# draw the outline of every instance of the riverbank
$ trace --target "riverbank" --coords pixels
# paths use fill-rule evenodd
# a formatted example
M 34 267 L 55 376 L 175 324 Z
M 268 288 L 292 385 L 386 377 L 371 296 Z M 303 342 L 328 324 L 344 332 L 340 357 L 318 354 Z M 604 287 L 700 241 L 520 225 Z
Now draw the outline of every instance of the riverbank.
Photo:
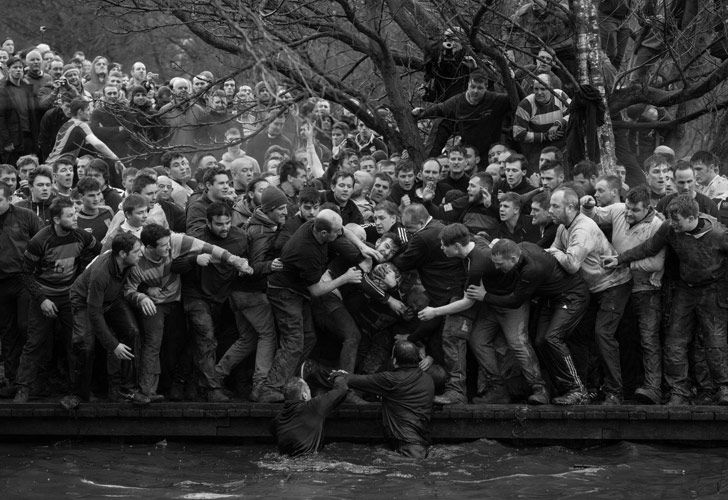
M 677 407 L 630 405 L 607 407 L 594 405 L 565 407 L 553 406 L 510 405 L 464 405 L 443 407 L 435 406 L 432 422 L 432 437 L 434 442 L 454 442 L 481 439 L 509 440 L 517 444 L 558 443 L 573 441 L 589 444 L 623 440 L 714 445 L 721 442 L 728 442 L 728 408 L 716 406 L 695 406 Z M 0 440 L 27 437 L 74 438 L 184 438 L 244 442 L 252 440 L 270 440 L 269 423 L 282 405 L 241 402 L 224 403 L 166 402 L 141 407 L 126 403 L 98 402 L 83 404 L 76 410 L 67 411 L 54 401 L 39 401 L 22 404 L 0 402 Z M 343 405 L 327 419 L 325 434 L 328 440 L 381 442 L 382 434 L 380 404 L 373 403 L 364 405 Z

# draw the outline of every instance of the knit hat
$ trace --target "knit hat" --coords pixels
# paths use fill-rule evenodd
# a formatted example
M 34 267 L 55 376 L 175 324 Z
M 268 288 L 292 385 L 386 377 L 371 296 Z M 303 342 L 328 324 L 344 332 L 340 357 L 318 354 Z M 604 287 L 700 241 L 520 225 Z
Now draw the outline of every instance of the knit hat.
M 269 186 L 262 192 L 261 199 L 261 208 L 263 212 L 269 212 L 283 205 L 287 205 L 288 201 L 285 194 L 279 189 L 273 186 Z

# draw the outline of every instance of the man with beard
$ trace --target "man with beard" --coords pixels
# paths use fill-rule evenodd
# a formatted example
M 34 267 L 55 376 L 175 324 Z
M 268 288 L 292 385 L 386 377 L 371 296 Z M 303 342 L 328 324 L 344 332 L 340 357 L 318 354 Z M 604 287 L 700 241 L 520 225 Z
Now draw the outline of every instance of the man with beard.
M 168 146 L 176 146 L 178 151 L 191 152 L 197 149 L 199 126 L 205 114 L 204 108 L 194 102 L 191 95 L 191 85 L 188 79 L 178 77 L 171 79 L 172 101 L 161 108 L 158 115 L 163 124 L 168 128 L 167 141 Z
M 321 202 L 321 195 L 317 189 L 312 187 L 307 187 L 302 189 L 298 196 L 299 204 L 299 208 L 293 215 L 288 217 L 285 226 L 286 230 L 284 235 L 286 239 L 296 232 L 298 228 L 306 222 L 315 218 L 319 213 Z
M 467 203 L 459 218 L 459 222 L 461 222 L 469 229 L 472 234 L 477 234 L 483 232 L 492 236 L 497 229 L 499 216 L 497 209 L 493 207 L 491 194 L 493 187 L 493 182 L 491 176 L 486 173 L 477 173 L 469 182 L 467 192 Z
M 575 164 L 572 169 L 573 178 L 573 182 L 577 185 L 581 187 L 585 194 L 593 196 L 595 192 L 596 184 L 599 174 L 599 168 L 595 163 L 589 160 L 582 160 Z
M 200 141 L 208 148 L 212 147 L 215 148 L 211 153 L 220 158 L 227 148 L 226 143 L 225 134 L 230 125 L 229 121 L 230 117 L 228 113 L 227 98 L 223 90 L 215 90 L 209 98 L 209 110 L 202 119 L 202 127 L 200 131 Z
M 31 388 L 35 382 L 41 362 L 51 356 L 50 350 L 54 344 L 52 340 L 55 329 L 61 331 L 65 338 L 63 345 L 70 349 L 71 345 L 69 336 L 72 329 L 72 311 L 69 296 L 69 291 L 75 279 L 93 258 L 97 244 L 93 235 L 77 227 L 77 213 L 71 200 L 56 198 L 50 206 L 49 213 L 52 223 L 41 230 L 31 239 L 25 252 L 24 280 L 31 296 L 31 302 L 28 312 L 28 338 L 24 346 L 19 365 L 17 382 L 18 390 L 14 398 L 14 403 L 27 403 Z
M 237 227 L 243 227 L 252 216 L 256 208 L 260 207 L 262 193 L 266 188 L 270 186 L 268 179 L 260 176 L 255 176 L 248 184 L 245 194 L 237 199 L 233 206 L 233 224 Z
M 340 171 L 333 176 L 330 189 L 326 194 L 326 201 L 335 203 L 340 209 L 343 226 L 352 223 L 362 225 L 364 222 L 362 215 L 356 205 L 351 199 L 352 191 L 353 193 L 354 178 L 351 173 Z

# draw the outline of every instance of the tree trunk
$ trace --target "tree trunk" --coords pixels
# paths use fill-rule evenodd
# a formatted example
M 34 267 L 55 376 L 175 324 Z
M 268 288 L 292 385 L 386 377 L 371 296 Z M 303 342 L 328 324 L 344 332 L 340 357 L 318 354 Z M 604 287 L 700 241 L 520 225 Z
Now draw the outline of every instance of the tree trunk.
M 601 50 L 596 1 L 592 0 L 570 0 L 569 5 L 575 21 L 576 33 L 575 39 L 578 68 L 577 79 L 580 85 L 591 85 L 597 89 L 601 95 L 606 111 L 608 106 L 606 99 L 606 92 L 602 70 L 603 58 L 606 57 Z M 600 149 L 600 168 L 603 174 L 613 174 L 617 163 L 614 144 L 614 136 L 610 117 L 607 110 L 604 119 L 604 124 L 600 127 L 598 134 Z

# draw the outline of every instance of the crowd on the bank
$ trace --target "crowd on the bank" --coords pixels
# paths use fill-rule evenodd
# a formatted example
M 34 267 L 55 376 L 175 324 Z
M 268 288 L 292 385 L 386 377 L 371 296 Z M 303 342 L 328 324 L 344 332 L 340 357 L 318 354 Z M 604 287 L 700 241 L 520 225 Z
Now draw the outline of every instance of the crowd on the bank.
M 570 164 L 565 140 L 571 101 L 550 65 L 554 49 L 539 51 L 532 71 L 518 76 L 526 94 L 512 117 L 507 95 L 493 91 L 489 73 L 464 60 L 458 81 L 442 82 L 443 59 L 430 58 L 431 106 L 412 110 L 413 117 L 430 122 L 429 158 L 418 164 L 345 110 L 315 96 L 292 105 L 288 89 L 263 81 L 250 86 L 203 71 L 192 78 L 176 77 L 164 85 L 138 61 L 128 74 L 101 55 L 90 61 L 79 51 L 67 63 L 44 44 L 18 55 L 10 39 L 0 49 L 3 79 L 0 93 L 0 314 L 4 385 L 0 394 L 22 404 L 36 395 L 61 394 L 68 409 L 99 396 L 145 404 L 162 399 L 228 401 L 232 395 L 260 402 L 279 402 L 300 393 L 299 374 L 315 388 L 331 388 L 328 373 L 372 375 L 392 369 L 390 357 L 397 338 L 402 342 L 397 377 L 354 378 L 332 399 L 358 404 L 429 374 L 440 404 L 527 402 L 531 404 L 620 404 L 626 397 L 647 404 L 728 404 L 728 301 L 726 277 L 728 179 L 720 175 L 720 160 L 704 150 L 678 160 L 670 148 L 639 136 L 627 149 L 644 167 L 618 166 L 615 175 L 601 175 L 599 166 L 587 160 Z M 392 431 L 403 443 L 425 443 L 426 411 L 413 429 Z M 437 50 L 450 50 L 458 34 L 450 29 Z M 394 128 L 388 108 L 378 110 Z

